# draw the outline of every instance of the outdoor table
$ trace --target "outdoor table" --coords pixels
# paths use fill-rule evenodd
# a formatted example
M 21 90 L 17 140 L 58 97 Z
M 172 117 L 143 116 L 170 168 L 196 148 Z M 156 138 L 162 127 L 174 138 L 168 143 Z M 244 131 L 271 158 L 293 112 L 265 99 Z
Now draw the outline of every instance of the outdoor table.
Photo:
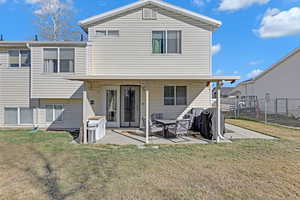
M 168 126 L 173 125 L 175 125 L 177 120 L 173 120 L 161 119 L 156 119 L 155 121 L 160 124 L 163 125 L 163 131 L 164 129 L 163 134 L 163 135 L 166 139 L 167 135 L 167 132 Z

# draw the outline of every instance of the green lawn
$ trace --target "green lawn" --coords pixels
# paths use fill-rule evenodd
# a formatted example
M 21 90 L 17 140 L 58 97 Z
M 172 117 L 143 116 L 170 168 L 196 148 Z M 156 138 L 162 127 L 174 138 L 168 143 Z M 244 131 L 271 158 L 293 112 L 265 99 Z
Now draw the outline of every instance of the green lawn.
M 133 146 L 93 145 L 72 145 L 68 143 L 73 139 L 65 132 L 39 132 L 33 135 L 27 131 L 0 131 L 0 199 L 26 199 L 30 200 L 41 199 L 59 200 L 70 199 L 74 200 L 81 199 L 211 199 L 259 199 L 263 200 L 274 199 L 300 199 L 300 131 L 288 130 L 278 127 L 264 125 L 260 130 L 282 138 L 278 140 L 236 140 L 232 143 L 207 145 L 190 145 L 162 146 L 158 149 L 139 149 Z M 229 123 L 239 123 L 252 129 L 263 125 L 259 123 L 232 119 Z

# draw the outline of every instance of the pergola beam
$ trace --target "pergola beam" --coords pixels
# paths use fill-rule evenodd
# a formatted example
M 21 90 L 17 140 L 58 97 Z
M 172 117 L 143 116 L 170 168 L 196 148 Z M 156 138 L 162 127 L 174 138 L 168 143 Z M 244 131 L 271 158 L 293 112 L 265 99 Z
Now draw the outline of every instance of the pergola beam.
M 88 84 L 84 83 L 83 88 L 83 98 L 82 105 L 83 111 L 82 132 L 82 140 L 83 144 L 87 144 L 87 100 L 88 102 L 87 95 L 87 85 Z

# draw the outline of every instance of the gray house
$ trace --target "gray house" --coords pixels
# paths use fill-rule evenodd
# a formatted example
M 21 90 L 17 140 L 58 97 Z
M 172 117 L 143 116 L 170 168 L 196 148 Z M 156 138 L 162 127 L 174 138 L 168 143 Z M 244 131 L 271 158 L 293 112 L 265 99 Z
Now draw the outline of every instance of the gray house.
M 16 42 L 12 41 L 0 41 L 0 127 L 30 127 L 34 125 L 48 129 L 70 129 L 79 128 L 89 117 L 98 116 L 106 116 L 107 127 L 142 127 L 142 118 L 156 112 L 164 113 L 165 117 L 171 119 L 182 118 L 184 114 L 193 108 L 206 108 L 211 107 L 211 82 L 233 81 L 239 78 L 235 76 L 212 76 L 212 33 L 221 26 L 221 22 L 158 0 L 142 0 L 120 8 L 80 21 L 80 26 L 88 35 L 88 42 L 71 42 L 59 41 L 55 42 L 33 41 Z

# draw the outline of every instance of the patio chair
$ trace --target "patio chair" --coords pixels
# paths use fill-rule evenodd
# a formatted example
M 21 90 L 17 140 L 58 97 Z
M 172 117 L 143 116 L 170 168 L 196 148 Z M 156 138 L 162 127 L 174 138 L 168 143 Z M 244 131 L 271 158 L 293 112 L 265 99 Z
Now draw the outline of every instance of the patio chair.
M 152 123 L 156 124 L 155 120 L 158 119 L 163 119 L 163 113 L 152 113 L 151 115 L 151 119 Z
M 176 121 L 176 125 L 172 125 L 168 126 L 168 129 L 167 127 L 168 132 L 176 136 L 177 137 L 182 136 L 186 136 L 188 135 L 190 120 L 188 119 L 181 119 L 183 120 L 178 120 Z
M 151 120 L 149 120 L 149 133 L 152 134 L 159 133 L 163 133 L 164 129 L 163 126 L 162 126 L 158 124 L 153 124 Z M 146 131 L 146 119 L 144 118 L 142 118 L 143 124 L 143 131 Z
M 192 114 L 187 114 L 182 118 L 188 120 L 189 120 L 189 129 L 190 131 L 193 127 L 194 119 L 194 115 Z

